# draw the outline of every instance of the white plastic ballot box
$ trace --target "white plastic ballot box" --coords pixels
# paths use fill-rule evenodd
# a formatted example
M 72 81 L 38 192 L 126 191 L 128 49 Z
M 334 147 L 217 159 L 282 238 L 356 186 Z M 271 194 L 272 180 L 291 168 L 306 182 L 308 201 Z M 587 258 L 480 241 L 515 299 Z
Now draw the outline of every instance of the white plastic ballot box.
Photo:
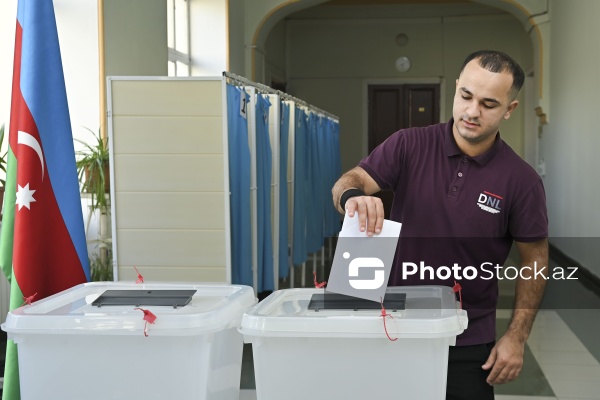
M 56 399 L 67 400 L 95 399 L 100 400 L 134 399 L 213 400 L 238 399 L 243 345 L 243 337 L 238 331 L 243 312 L 256 304 L 253 288 L 245 286 L 227 285 L 158 283 L 140 284 L 113 282 L 94 282 L 80 285 L 10 312 L 2 328 L 17 345 L 22 400 Z
M 455 345 L 456 336 L 468 327 L 467 313 L 461 309 L 451 288 L 440 286 L 415 286 L 411 287 L 387 287 L 384 304 L 387 313 L 393 317 L 386 317 L 384 327 L 381 303 L 323 291 L 323 289 L 291 289 L 276 291 L 244 314 L 240 328 L 246 343 L 252 343 L 257 395 L 259 400 L 354 399 L 411 399 L 444 400 L 445 394 L 449 345 Z

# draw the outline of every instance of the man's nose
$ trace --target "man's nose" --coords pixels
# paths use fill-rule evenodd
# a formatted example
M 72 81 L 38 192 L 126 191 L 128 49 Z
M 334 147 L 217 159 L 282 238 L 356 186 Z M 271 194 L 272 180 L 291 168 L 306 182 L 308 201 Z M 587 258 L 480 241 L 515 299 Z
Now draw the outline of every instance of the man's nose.
M 479 104 L 475 101 L 469 101 L 467 105 L 466 110 L 465 110 L 469 118 L 475 118 L 479 116 L 480 114 L 480 109 Z

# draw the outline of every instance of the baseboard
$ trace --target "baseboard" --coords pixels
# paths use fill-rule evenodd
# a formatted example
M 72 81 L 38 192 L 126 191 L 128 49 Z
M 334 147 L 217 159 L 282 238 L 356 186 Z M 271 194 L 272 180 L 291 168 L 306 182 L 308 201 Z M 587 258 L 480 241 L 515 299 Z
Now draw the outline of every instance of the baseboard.
M 565 254 L 562 250 L 551 244 L 549 244 L 549 257 L 556 262 L 558 266 L 564 269 L 574 267 L 578 268 L 575 275 L 585 287 L 592 291 L 597 295 L 600 296 L 600 277 L 583 266 L 578 262 Z

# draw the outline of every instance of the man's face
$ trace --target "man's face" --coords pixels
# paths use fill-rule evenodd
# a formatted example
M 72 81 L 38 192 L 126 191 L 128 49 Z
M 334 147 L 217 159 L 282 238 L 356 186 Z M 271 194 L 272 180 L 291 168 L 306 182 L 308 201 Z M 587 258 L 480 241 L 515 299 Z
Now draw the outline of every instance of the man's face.
M 453 130 L 457 142 L 466 142 L 470 145 L 482 144 L 487 141 L 492 142 L 502 120 L 508 118 L 519 102 L 512 99 L 511 90 L 513 79 L 509 72 L 495 73 L 487 70 L 479 66 L 479 62 L 476 58 L 468 63 L 457 80 L 453 108 L 454 125 Z

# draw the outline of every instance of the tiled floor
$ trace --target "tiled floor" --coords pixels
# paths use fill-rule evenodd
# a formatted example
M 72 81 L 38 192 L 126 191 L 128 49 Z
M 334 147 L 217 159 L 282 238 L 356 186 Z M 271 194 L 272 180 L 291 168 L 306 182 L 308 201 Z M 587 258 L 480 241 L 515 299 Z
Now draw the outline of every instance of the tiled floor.
M 548 397 L 548 399 L 567 400 L 592 399 L 600 399 L 600 364 L 564 321 L 556 311 L 546 310 L 540 310 L 528 342 L 529 347 L 556 397 Z M 496 397 L 505 400 L 518 400 L 513 397 Z

